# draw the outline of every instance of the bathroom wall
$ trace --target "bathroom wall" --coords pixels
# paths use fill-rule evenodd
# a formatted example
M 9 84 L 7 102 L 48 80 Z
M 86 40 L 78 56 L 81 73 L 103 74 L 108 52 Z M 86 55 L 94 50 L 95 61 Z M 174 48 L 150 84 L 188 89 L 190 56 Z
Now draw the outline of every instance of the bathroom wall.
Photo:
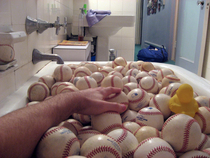
M 33 66 L 32 59 L 32 50 L 35 48 L 44 53 L 51 53 L 51 48 L 58 44 L 57 43 L 66 38 L 63 27 L 59 32 L 59 36 L 55 34 L 55 28 L 50 28 L 45 31 L 41 34 L 34 32 L 27 36 L 26 40 L 22 42 L 14 44 L 15 54 L 15 59 L 17 59 L 17 66 L 4 72 L 0 72 L 0 100 L 1 100 L 16 90 L 28 80 L 32 76 L 48 62 L 46 61 L 40 62 L 34 65 Z M 47 21 L 53 23 L 56 21 L 57 16 L 61 17 L 60 18 L 60 23 L 63 23 L 65 15 L 68 19 L 68 23 L 72 22 L 73 8 L 73 0 L 0 0 L 0 25 L 11 25 L 14 31 L 25 31 L 25 20 L 27 15 L 33 18 L 39 18 Z M 71 28 L 69 23 L 69 32 L 70 34 Z
M 87 9 L 91 9 L 96 10 L 96 9 L 101 10 L 109 10 L 111 11 L 111 15 L 134 15 L 135 17 L 136 11 L 136 0 L 74 0 L 74 11 L 73 9 L 74 14 L 79 14 L 80 12 L 79 8 L 83 7 L 83 4 L 87 4 Z M 114 35 L 110 37 L 110 48 L 117 50 L 118 56 L 122 56 L 123 57 L 128 61 L 133 61 L 134 59 L 135 36 L 135 35 L 135 23 L 133 27 L 125 27 L 120 30 Z

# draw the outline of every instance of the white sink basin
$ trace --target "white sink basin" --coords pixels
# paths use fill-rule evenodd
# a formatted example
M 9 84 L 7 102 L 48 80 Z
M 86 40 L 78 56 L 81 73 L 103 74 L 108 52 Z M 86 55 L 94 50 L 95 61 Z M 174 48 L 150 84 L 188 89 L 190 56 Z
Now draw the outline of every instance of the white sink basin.
M 107 16 L 104 18 L 99 22 L 91 27 L 89 27 L 85 16 L 84 19 L 84 26 L 89 33 L 93 36 L 100 36 L 107 37 L 111 36 L 115 34 L 123 27 L 132 27 L 134 26 L 135 16 L 127 15 L 109 15 L 111 16 Z M 73 26 L 78 26 L 78 17 L 76 14 L 73 18 Z

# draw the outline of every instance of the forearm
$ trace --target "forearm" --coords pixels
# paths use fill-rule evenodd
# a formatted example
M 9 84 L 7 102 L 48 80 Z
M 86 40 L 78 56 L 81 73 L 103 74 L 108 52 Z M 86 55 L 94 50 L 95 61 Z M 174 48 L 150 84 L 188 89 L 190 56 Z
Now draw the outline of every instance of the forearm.
M 59 95 L 49 100 L 47 100 L 39 104 L 21 109 L 4 116 L 0 120 L 0 157 L 19 157 L 23 158 L 26 157 L 30 157 L 35 147 L 45 131 L 51 127 L 55 126 L 61 122 L 69 117 L 72 113 L 72 109 L 70 105 L 75 105 L 71 102 L 73 95 L 69 95 L 69 98 L 65 95 Z

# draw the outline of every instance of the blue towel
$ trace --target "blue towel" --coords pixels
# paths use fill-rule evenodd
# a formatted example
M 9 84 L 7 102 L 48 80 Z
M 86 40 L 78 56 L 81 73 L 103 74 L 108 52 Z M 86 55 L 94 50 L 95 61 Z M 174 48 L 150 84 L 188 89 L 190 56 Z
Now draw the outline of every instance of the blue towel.
M 103 10 L 95 10 L 89 9 L 91 10 L 88 10 L 86 17 L 89 27 L 91 27 L 95 24 L 102 20 L 102 19 L 108 15 L 112 14 L 111 13 L 111 11 L 107 10 L 109 11 Z

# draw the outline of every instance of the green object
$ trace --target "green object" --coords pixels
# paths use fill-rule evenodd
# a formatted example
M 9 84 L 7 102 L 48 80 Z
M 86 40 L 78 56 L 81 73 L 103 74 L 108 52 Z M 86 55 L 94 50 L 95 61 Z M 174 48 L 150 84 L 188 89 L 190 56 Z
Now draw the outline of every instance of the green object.
M 85 4 L 83 5 L 84 11 L 84 13 L 87 14 L 87 4 Z

